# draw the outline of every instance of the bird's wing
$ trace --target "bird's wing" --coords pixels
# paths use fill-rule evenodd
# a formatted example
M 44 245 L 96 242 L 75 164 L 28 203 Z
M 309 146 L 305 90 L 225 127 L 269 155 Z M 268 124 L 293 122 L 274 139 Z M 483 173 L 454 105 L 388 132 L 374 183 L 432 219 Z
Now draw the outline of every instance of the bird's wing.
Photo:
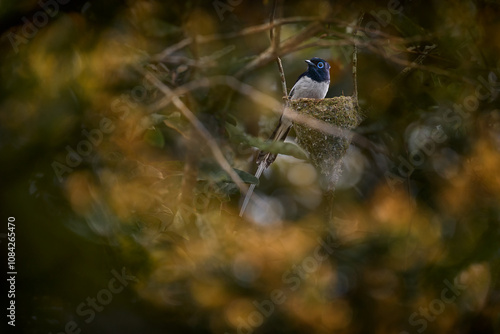
M 298 78 L 294 84 L 294 85 L 290 91 L 289 96 L 292 97 L 293 97 L 294 93 L 295 93 L 295 89 L 298 81 L 307 74 L 307 70 L 306 72 L 302 73 Z

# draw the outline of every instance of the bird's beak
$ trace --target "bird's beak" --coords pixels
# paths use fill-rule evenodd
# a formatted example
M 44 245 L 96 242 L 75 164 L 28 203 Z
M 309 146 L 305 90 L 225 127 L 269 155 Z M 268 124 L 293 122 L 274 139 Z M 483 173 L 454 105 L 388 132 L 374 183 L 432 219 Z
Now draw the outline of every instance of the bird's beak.
M 309 65 L 316 66 L 313 62 L 309 60 L 305 60 L 305 62 Z

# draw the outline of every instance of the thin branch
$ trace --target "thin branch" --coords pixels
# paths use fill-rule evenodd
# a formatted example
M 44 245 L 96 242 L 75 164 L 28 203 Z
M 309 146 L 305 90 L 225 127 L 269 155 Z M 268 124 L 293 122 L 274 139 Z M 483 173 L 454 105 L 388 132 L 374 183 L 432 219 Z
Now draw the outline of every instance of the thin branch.
M 370 51 L 383 57 L 391 61 L 396 64 L 411 68 L 418 69 L 439 75 L 447 76 L 448 77 L 469 84 L 476 84 L 471 80 L 457 75 L 451 71 L 444 70 L 434 66 L 427 66 L 414 63 L 408 61 L 391 54 L 389 54 L 385 51 L 378 48 L 375 46 L 384 46 L 388 44 L 387 41 L 371 41 L 361 43 L 358 42 L 358 47 L 361 46 L 366 47 Z M 352 42 L 350 43 L 354 43 L 353 38 L 350 34 L 341 33 L 334 31 L 331 34 L 344 39 Z M 402 41 L 406 41 L 404 38 Z M 399 55 L 402 52 L 398 52 Z
M 425 58 L 438 46 L 434 44 L 426 47 L 417 57 L 410 65 L 412 64 L 416 64 L 421 65 L 425 59 Z M 390 83 L 394 86 L 400 81 L 407 76 L 413 71 L 415 70 L 415 68 L 411 66 L 409 66 L 404 69 L 394 78 L 392 83 Z
M 192 203 L 193 199 L 194 188 L 195 188 L 198 176 L 198 166 L 200 158 L 199 153 L 200 139 L 195 129 L 193 124 L 190 124 L 189 128 L 186 132 L 186 154 L 185 163 L 183 169 L 183 175 L 181 185 L 181 190 L 178 199 L 178 204 L 186 203 L 188 204 Z M 196 62 L 199 62 L 199 49 L 195 38 L 194 41 L 190 46 L 191 52 Z M 189 73 L 189 78 L 186 79 L 190 81 L 197 77 L 198 68 L 193 68 Z M 194 105 L 193 97 L 189 95 L 186 100 L 187 105 Z
M 358 95 L 357 76 L 357 46 L 355 42 L 354 45 L 352 57 L 352 69 L 353 89 L 353 98 L 355 102 L 357 110 L 358 108 L 359 110 Z
M 280 44 L 280 31 L 282 27 L 278 26 L 270 29 L 270 36 L 274 54 L 279 54 Z M 286 84 L 286 80 L 282 63 L 281 58 L 277 55 L 276 60 L 282 85 L 283 96 L 285 97 L 288 96 L 288 92 Z M 274 0 L 270 18 L 270 24 L 273 25 L 276 12 L 277 4 L 279 0 Z M 280 1 L 279 11 L 281 16 L 282 10 L 282 1 Z
M 276 12 L 277 4 L 277 0 L 273 0 L 273 4 L 272 7 L 269 21 L 270 29 L 269 34 L 270 32 L 270 39 L 272 44 L 274 44 L 276 40 L 278 41 L 278 45 L 276 45 L 274 45 L 276 50 L 276 47 L 279 46 L 279 40 L 274 38 L 274 29 L 273 25 Z
M 356 108 L 357 109 L 359 109 L 358 96 L 357 75 L 357 40 L 356 35 L 357 37 L 358 27 L 362 25 L 361 24 L 364 16 L 364 12 L 362 12 L 359 17 L 357 23 L 357 25 L 352 33 L 354 42 L 353 45 L 352 65 L 353 87 L 354 85 L 353 93 L 353 97 Z
M 239 78 L 252 71 L 258 68 L 267 64 L 276 58 L 274 57 L 293 52 L 294 49 L 303 42 L 308 39 L 315 35 L 322 30 L 322 26 L 318 22 L 314 22 L 308 26 L 299 33 L 288 39 L 281 44 L 278 54 L 275 54 L 272 45 L 252 61 L 245 66 L 239 71 L 235 75 L 235 77 Z
M 168 56 L 177 51 L 187 46 L 192 43 L 193 39 L 193 38 L 189 37 L 167 48 L 160 53 L 152 57 L 153 60 L 159 61 L 164 59 Z
M 286 80 L 283 67 L 282 65 L 281 58 L 279 57 L 277 57 L 277 63 L 281 81 L 282 85 L 282 91 L 284 95 L 282 96 L 287 97 L 288 95 L 287 87 L 286 83 Z M 288 100 L 289 99 L 285 100 L 288 101 Z
M 348 40 L 318 40 L 308 43 L 306 43 L 296 47 L 293 51 L 293 52 L 314 47 L 321 47 L 325 48 L 343 46 L 350 46 L 352 45 L 352 41 Z
M 336 23 L 340 26 L 347 26 L 347 22 L 342 21 L 334 18 L 328 18 L 316 16 L 297 16 L 295 17 L 283 18 L 276 20 L 271 23 L 267 23 L 242 29 L 241 31 L 223 34 L 201 35 L 197 35 L 196 38 L 198 44 L 203 44 L 226 39 L 231 39 L 263 32 L 267 31 L 272 28 L 281 26 L 287 24 L 292 24 L 309 22 Z M 187 46 L 194 41 L 192 37 L 188 37 L 173 45 L 167 48 L 158 54 L 151 57 L 152 61 L 160 61 L 167 57 L 171 54 Z
M 364 47 L 376 54 L 378 54 L 396 64 L 437 74 L 442 75 L 470 84 L 475 84 L 474 80 L 468 79 L 464 77 L 460 77 L 452 72 L 435 67 L 422 65 L 414 62 L 412 63 L 404 59 L 399 58 L 396 53 L 401 53 L 396 51 L 394 54 L 389 54 L 376 46 L 386 46 L 388 41 L 384 39 L 372 40 L 363 40 L 358 39 L 356 42 L 359 49 Z M 290 39 L 282 43 L 277 56 L 282 56 L 304 49 L 312 47 L 326 47 L 352 45 L 355 42 L 350 34 L 346 34 L 335 31 L 330 34 L 343 39 L 339 40 L 318 40 L 310 43 L 302 44 L 296 39 Z M 273 51 L 272 47 L 269 47 L 250 63 L 238 72 L 236 76 L 240 77 L 245 74 L 258 68 L 266 65 L 277 58 Z M 153 61 L 166 61 L 174 63 L 183 63 L 191 66 L 204 67 L 208 65 L 203 56 L 199 62 L 188 58 L 176 56 L 176 57 L 169 56 L 165 58 L 162 56 L 152 56 Z M 421 40 L 421 37 L 410 38 L 406 39 L 389 35 L 387 36 L 393 41 L 404 43 L 413 40 Z M 212 37 L 206 40 L 202 36 L 197 38 L 197 42 L 201 41 L 205 43 L 210 40 L 216 40 L 215 36 L 225 36 L 221 35 L 211 35 Z M 267 24 L 260 26 L 258 30 L 262 31 L 271 26 L 277 26 L 277 21 L 272 25 Z M 181 41 L 178 46 L 185 46 L 192 42 L 191 37 L 189 43 L 185 40 Z M 173 46 L 169 50 L 179 49 Z M 236 32 L 231 35 L 239 35 Z
M 166 56 L 158 63 L 180 64 L 184 64 L 189 66 L 199 68 L 213 67 L 221 65 L 216 61 L 222 57 L 234 50 L 234 45 L 230 45 L 216 51 L 209 55 L 200 57 L 197 59 L 192 59 L 185 56 Z M 190 44 L 196 44 L 195 42 Z
M 209 132 L 193 113 L 181 100 L 177 95 L 172 95 L 172 90 L 164 84 L 150 72 L 140 69 L 144 74 L 147 80 L 154 84 L 157 88 L 167 96 L 171 96 L 171 100 L 174 104 L 188 120 L 193 125 L 195 129 L 205 141 L 212 153 L 215 159 L 220 166 L 229 176 L 234 183 L 235 183 L 242 193 L 246 193 L 248 188 L 227 161 L 215 140 Z
M 316 16 L 304 17 L 295 17 L 283 18 L 273 21 L 273 22 L 245 28 L 240 31 L 228 33 L 207 35 L 199 35 L 195 36 L 197 43 L 202 44 L 209 43 L 214 41 L 237 38 L 267 31 L 272 28 L 279 27 L 286 24 L 293 24 L 310 22 L 331 23 L 335 23 L 340 27 L 347 27 L 351 25 L 347 22 L 333 18 L 328 18 Z M 152 56 L 152 61 L 160 61 L 177 51 L 187 46 L 193 42 L 193 37 L 188 37 L 167 48 L 157 55 Z M 432 39 L 432 36 L 419 36 L 404 38 L 398 36 L 394 36 L 383 32 L 379 32 L 378 35 L 384 38 L 380 41 L 386 44 L 385 40 L 390 39 L 393 41 L 403 43 L 409 43 Z M 363 31 L 367 30 L 363 27 L 358 26 L 353 28 Z M 378 43 L 377 41 L 371 41 Z
M 191 91 L 201 88 L 210 87 L 216 85 L 224 85 L 229 87 L 268 109 L 281 113 L 282 111 L 282 104 L 274 98 L 261 92 L 253 87 L 230 76 L 212 76 L 214 77 L 202 78 L 195 81 L 192 81 L 173 90 L 162 99 L 149 108 L 149 112 L 153 113 L 165 108 L 168 104 L 172 103 L 174 97 L 183 95 Z
M 271 28 L 277 27 L 286 24 L 291 24 L 308 22 L 323 23 L 335 23 L 339 26 L 349 26 L 349 23 L 334 18 L 316 17 L 301 17 L 299 16 L 274 20 L 274 22 L 246 28 L 240 31 L 232 33 L 207 35 L 199 35 L 195 37 L 198 44 L 204 44 L 219 40 L 236 38 L 267 31 Z M 401 44 L 419 41 L 428 39 L 433 36 L 417 36 L 405 38 L 395 36 L 382 32 L 377 32 L 381 39 L 371 39 L 364 41 L 357 40 L 358 47 L 366 47 L 371 51 L 384 57 L 396 63 L 404 66 L 408 66 L 408 62 L 392 55 L 389 55 L 375 47 L 377 45 L 387 45 L 387 40 L 397 44 Z M 331 30 L 329 34 L 343 39 L 340 41 L 316 41 L 310 44 L 290 43 L 281 47 L 278 56 L 282 56 L 302 49 L 315 46 L 324 47 L 347 45 L 354 43 L 352 35 Z M 179 63 L 186 63 L 193 66 L 200 66 L 204 65 L 183 57 L 178 57 L 173 59 L 169 57 L 173 53 L 187 46 L 193 42 L 193 37 L 189 37 L 169 47 L 160 53 L 151 57 L 151 61 L 164 61 L 168 56 L 170 62 Z M 254 69 L 267 64 L 276 57 L 271 51 L 272 47 L 265 51 L 241 73 L 238 73 L 238 77 Z M 443 75 L 471 84 L 475 84 L 474 81 L 466 78 L 460 77 L 451 72 L 434 67 L 412 64 L 412 68 L 428 71 L 439 75 Z M 355 28 L 359 31 L 366 31 L 366 27 L 362 27 L 358 24 Z

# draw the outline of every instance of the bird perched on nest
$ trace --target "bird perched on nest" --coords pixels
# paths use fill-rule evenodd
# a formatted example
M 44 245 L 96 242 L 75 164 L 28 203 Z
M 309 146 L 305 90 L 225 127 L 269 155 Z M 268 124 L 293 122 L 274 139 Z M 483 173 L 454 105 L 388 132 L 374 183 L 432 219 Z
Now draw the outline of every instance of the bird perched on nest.
M 315 57 L 305 61 L 308 65 L 307 71 L 301 74 L 292 88 L 289 95 L 290 99 L 310 98 L 317 99 L 324 99 L 329 89 L 330 79 L 330 72 L 329 74 L 330 65 L 325 60 Z M 284 141 L 293 124 L 291 119 L 287 117 L 287 108 L 285 108 L 283 113 L 276 128 L 268 140 L 273 141 Z M 260 151 L 256 162 L 259 166 L 255 175 L 259 179 L 263 171 L 275 161 L 277 154 L 268 152 Z M 240 216 L 242 216 L 249 202 L 251 196 L 256 185 L 252 183 L 243 202 L 240 212 Z

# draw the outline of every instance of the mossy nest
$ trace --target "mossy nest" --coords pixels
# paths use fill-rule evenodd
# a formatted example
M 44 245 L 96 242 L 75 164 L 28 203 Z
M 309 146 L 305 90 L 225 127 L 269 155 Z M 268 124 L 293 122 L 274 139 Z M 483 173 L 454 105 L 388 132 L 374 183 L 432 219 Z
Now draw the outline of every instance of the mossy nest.
M 334 190 L 336 184 L 341 174 L 341 162 L 350 144 L 350 138 L 348 134 L 344 133 L 337 135 L 331 135 L 310 127 L 306 124 L 296 122 L 294 126 L 297 137 L 297 142 L 309 155 L 309 159 L 322 176 L 322 186 L 329 191 Z M 362 116 L 356 107 L 354 97 L 344 96 L 318 100 L 316 99 L 305 99 L 290 100 L 288 105 L 298 113 L 309 116 L 342 129 L 351 130 L 357 127 L 362 120 Z

